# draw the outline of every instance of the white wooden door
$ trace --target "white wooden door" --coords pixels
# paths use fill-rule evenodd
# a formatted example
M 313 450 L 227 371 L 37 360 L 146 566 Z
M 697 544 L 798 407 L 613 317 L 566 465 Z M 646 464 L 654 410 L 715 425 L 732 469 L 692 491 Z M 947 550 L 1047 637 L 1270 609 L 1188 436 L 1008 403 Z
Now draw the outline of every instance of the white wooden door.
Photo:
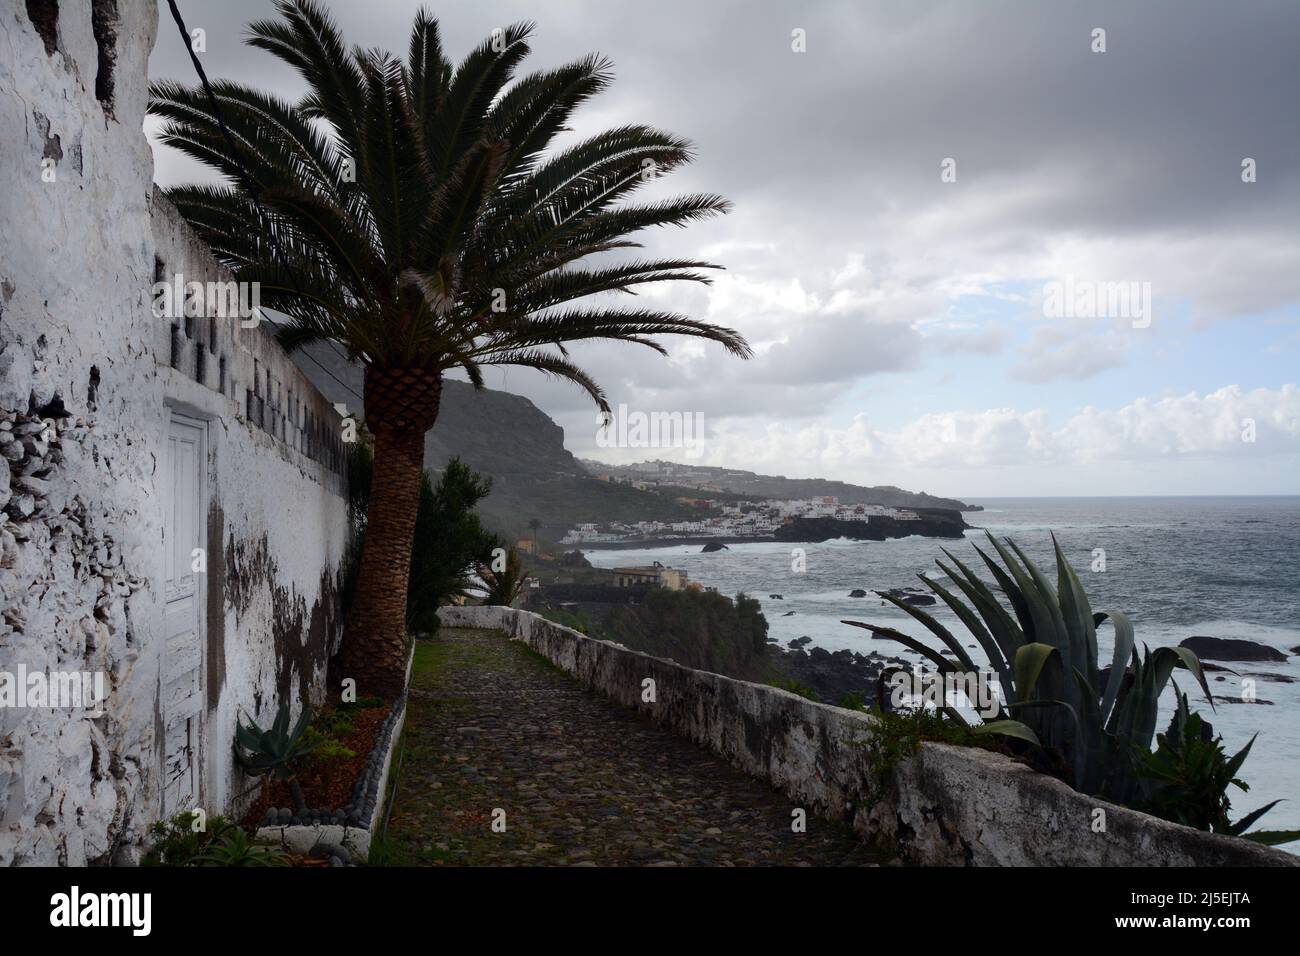
M 165 559 L 165 640 L 161 679 L 163 734 L 163 817 L 198 805 L 200 780 L 199 749 L 202 703 L 203 631 L 202 626 L 203 576 L 194 570 L 196 549 L 205 548 L 201 509 L 204 467 L 204 427 L 199 423 L 174 414 L 169 424 L 164 481 L 165 517 L 163 540 Z

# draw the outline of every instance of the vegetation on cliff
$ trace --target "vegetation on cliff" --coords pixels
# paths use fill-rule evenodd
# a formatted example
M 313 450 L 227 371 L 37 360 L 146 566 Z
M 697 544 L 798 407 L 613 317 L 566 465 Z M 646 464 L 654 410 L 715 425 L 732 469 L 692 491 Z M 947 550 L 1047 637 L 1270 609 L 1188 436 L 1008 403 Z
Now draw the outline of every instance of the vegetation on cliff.
M 767 657 L 767 623 L 758 600 L 739 593 L 734 599 L 713 592 L 652 589 L 640 604 L 615 607 L 600 624 L 600 635 L 646 653 L 669 658 L 687 666 L 744 679 L 767 679 L 773 672 Z

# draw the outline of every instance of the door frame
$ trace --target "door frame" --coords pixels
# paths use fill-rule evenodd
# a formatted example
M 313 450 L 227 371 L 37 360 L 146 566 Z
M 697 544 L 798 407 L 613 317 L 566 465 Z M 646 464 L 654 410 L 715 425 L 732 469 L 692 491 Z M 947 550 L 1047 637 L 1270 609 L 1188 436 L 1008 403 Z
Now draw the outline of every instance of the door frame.
M 194 808 L 205 808 L 205 798 L 210 791 L 207 779 L 207 669 L 207 622 L 206 618 L 208 573 L 194 574 L 195 630 L 199 653 L 196 724 L 192 732 Z M 196 537 L 205 554 L 205 569 L 211 557 L 207 535 L 206 518 L 209 507 L 209 490 L 210 418 L 197 415 L 189 409 L 168 403 L 166 407 L 166 429 L 163 440 L 170 441 L 173 422 L 195 429 L 199 437 L 197 460 L 198 483 L 195 506 L 196 510 L 195 523 Z M 165 566 L 163 584 L 161 589 L 163 622 L 159 666 L 160 693 L 167 643 L 166 625 L 167 605 Z M 182 811 L 183 807 L 166 807 L 166 783 L 160 779 L 159 802 L 164 816 Z M 160 766 L 165 766 L 166 756 L 165 730 L 160 745 Z M 163 487 L 164 500 L 169 504 L 173 492 L 170 487 Z M 168 513 L 164 508 L 163 527 L 167 527 Z

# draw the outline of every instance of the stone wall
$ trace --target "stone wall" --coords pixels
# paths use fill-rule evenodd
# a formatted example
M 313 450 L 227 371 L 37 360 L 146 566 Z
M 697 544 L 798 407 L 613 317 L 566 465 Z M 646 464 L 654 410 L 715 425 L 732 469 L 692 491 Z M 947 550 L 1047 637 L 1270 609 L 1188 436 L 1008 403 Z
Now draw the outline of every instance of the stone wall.
M 152 156 L 142 130 L 146 96 L 146 66 L 157 26 L 156 4 L 117 1 L 5 3 L 0 13 L 0 122 L 6 145 L 0 157 L 0 478 L 0 672 L 83 672 L 103 675 L 107 697 L 98 717 L 58 708 L 0 707 L 0 865 L 131 861 L 150 823 L 188 803 L 212 813 L 237 810 L 250 785 L 233 766 L 231 744 L 236 717 L 245 712 L 267 721 L 280 701 L 318 698 L 339 635 L 338 568 L 348 538 L 339 417 L 260 326 L 245 328 L 238 318 L 156 318 L 153 282 L 181 273 L 186 281 L 227 278 L 152 185 Z M 168 642 L 164 629 L 168 424 L 179 415 L 192 422 L 202 437 L 199 537 L 205 542 L 196 576 L 197 630 Z
M 925 865 L 1222 866 L 1298 865 L 1300 858 L 1246 841 L 1196 831 L 1079 794 L 1062 783 L 995 753 L 925 742 L 916 756 L 895 766 L 886 781 L 878 781 L 867 746 L 874 722 L 869 715 L 813 702 L 782 690 L 692 669 L 558 626 L 533 613 L 498 607 L 447 607 L 438 612 L 443 625 L 500 628 L 591 687 L 722 756 L 737 767 L 776 786 L 817 816 L 847 820 L 864 839 L 897 846 L 905 861 Z M 645 680 L 654 680 L 654 702 L 645 701 Z M 1097 831 L 1098 810 L 1103 811 L 1104 831 Z

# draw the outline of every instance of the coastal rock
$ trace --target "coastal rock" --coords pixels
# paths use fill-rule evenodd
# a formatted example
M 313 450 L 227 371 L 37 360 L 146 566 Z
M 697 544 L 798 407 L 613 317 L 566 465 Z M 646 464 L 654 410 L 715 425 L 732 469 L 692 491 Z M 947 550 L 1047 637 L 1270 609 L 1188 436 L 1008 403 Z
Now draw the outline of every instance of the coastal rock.
M 1287 655 L 1276 649 L 1256 642 L 1238 639 L 1225 639 L 1206 636 L 1192 636 L 1180 642 L 1180 646 L 1188 648 L 1195 652 L 1199 657 L 1223 661 L 1257 661 L 1286 662 Z
M 801 648 L 808 644 L 810 644 L 812 640 L 810 636 L 802 636 L 788 642 L 788 646 L 792 648 Z
M 1296 678 L 1285 675 L 1266 673 L 1255 673 L 1251 672 L 1246 674 L 1245 676 L 1271 682 L 1282 683 L 1296 683 Z
M 1249 699 L 1237 697 L 1215 696 L 1214 699 L 1217 702 L 1231 704 L 1255 704 L 1272 706 L 1274 702 L 1260 698 Z
M 786 612 L 782 615 L 783 617 L 788 616 L 793 616 L 797 613 L 796 612 L 792 610 L 793 611 L 788 611 Z
M 912 518 L 897 518 L 889 516 L 871 516 L 869 521 L 800 517 L 787 522 L 775 530 L 774 537 L 777 541 L 814 543 L 840 538 L 855 540 L 883 540 L 908 537 L 913 535 L 946 538 L 962 538 L 969 527 L 963 519 L 960 511 L 944 509 L 914 508 Z
M 864 598 L 867 596 L 867 592 L 862 589 L 854 589 L 847 595 L 851 598 Z
M 724 550 L 729 550 L 726 545 L 716 541 L 710 541 L 705 543 L 701 550 L 701 553 L 711 553 Z
M 784 600 L 783 595 L 774 593 L 769 595 L 769 598 L 775 600 Z
M 886 595 L 911 606 L 930 606 L 937 604 L 937 599 L 932 595 L 914 588 L 893 588 L 882 593 Z

